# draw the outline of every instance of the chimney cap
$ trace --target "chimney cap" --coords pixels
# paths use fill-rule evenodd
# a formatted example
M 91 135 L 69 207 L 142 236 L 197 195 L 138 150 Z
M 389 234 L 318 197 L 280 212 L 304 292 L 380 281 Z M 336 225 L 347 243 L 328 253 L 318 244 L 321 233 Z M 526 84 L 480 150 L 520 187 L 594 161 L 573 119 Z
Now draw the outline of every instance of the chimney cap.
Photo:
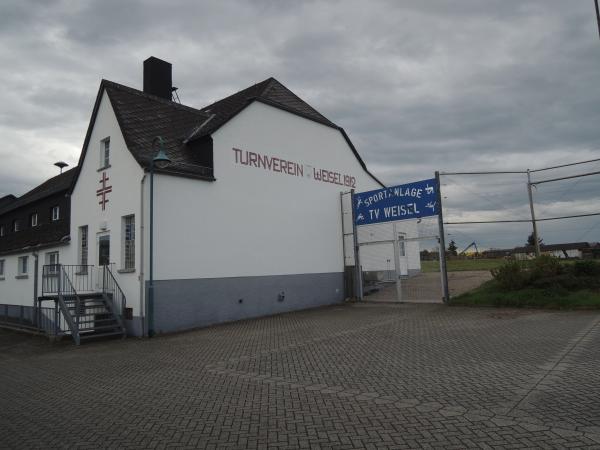
M 152 56 L 143 61 L 143 92 L 154 95 L 168 100 L 172 100 L 172 64 L 168 62 Z

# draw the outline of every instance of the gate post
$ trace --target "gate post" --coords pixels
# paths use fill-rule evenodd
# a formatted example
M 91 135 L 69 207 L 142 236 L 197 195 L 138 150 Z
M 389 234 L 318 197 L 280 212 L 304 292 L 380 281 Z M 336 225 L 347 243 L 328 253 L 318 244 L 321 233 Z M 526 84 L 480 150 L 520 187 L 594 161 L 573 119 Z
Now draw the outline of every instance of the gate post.
M 360 255 L 358 239 L 357 232 L 355 208 L 355 189 L 352 189 L 350 193 L 351 197 L 352 225 L 353 235 L 354 251 L 355 273 L 354 279 L 355 291 L 355 295 L 358 300 L 363 300 L 363 291 L 362 274 L 362 270 L 360 262 Z
M 401 277 L 402 273 L 400 267 L 400 252 L 398 239 L 397 226 L 395 221 L 392 226 L 393 226 L 393 235 L 394 233 L 393 242 L 394 257 L 395 271 L 395 277 L 397 296 L 397 301 L 400 302 L 402 301 L 402 290 Z
M 434 172 L 437 185 L 437 197 L 439 208 L 438 220 L 439 230 L 440 258 L 440 267 L 442 279 L 443 295 L 443 299 L 444 303 L 449 303 L 449 291 L 447 269 L 447 265 L 445 249 L 445 235 L 443 217 L 441 187 L 440 176 L 439 171 Z

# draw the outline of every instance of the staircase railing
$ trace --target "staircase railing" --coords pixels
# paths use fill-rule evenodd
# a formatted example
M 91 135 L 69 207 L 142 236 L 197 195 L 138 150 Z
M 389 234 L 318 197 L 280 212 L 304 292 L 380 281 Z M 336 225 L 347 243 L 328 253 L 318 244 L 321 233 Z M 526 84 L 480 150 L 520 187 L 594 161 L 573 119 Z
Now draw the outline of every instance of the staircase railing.
M 62 314 L 59 314 L 57 319 L 57 306 L 49 307 L 42 306 L 41 303 L 35 307 L 23 305 L 0 304 L 0 327 L 35 333 L 42 333 L 52 337 L 56 337 L 64 334 L 64 332 L 68 327 Z
M 76 275 L 75 266 L 65 266 L 61 264 L 55 264 L 53 265 L 44 265 L 42 273 L 42 295 L 55 295 L 54 323 L 56 328 L 55 335 L 60 332 L 60 326 L 61 322 L 66 324 L 76 344 L 80 345 L 80 331 L 79 322 L 83 304 L 74 285 L 70 276 Z M 75 320 L 66 301 L 68 299 L 74 303 Z M 61 312 L 64 322 L 61 320 Z
M 117 318 L 122 328 L 125 329 L 124 322 L 126 307 L 126 297 L 115 278 L 109 266 L 103 266 L 102 269 L 103 273 L 102 280 L 102 292 L 104 297 L 111 305 L 113 312 Z
M 73 265 L 56 264 L 52 265 L 43 265 L 42 290 L 42 295 L 57 294 L 59 285 L 59 275 L 63 274 L 68 277 L 74 289 L 79 293 L 93 292 L 98 290 L 99 286 L 97 275 L 96 267 L 91 265 Z
M 109 266 L 69 265 L 57 264 L 53 265 L 44 265 L 42 275 L 42 296 L 39 301 L 55 300 L 53 324 L 56 324 L 54 334 L 63 334 L 68 329 L 78 346 L 82 335 L 93 330 L 94 326 L 88 325 L 96 320 L 90 318 L 103 312 L 98 310 L 100 306 L 94 308 L 94 303 L 87 305 L 86 300 L 90 295 L 101 294 L 107 309 L 115 318 L 120 328 L 125 331 L 126 297 L 119 285 Z
M 69 272 L 65 270 L 65 266 L 60 265 L 60 273 L 58 287 L 58 304 L 69 325 L 73 337 L 77 346 L 80 344 L 80 332 L 79 323 L 82 312 L 82 305 L 81 300 L 69 276 Z M 70 313 L 69 308 L 65 300 L 67 298 L 74 300 L 75 321 L 73 317 Z

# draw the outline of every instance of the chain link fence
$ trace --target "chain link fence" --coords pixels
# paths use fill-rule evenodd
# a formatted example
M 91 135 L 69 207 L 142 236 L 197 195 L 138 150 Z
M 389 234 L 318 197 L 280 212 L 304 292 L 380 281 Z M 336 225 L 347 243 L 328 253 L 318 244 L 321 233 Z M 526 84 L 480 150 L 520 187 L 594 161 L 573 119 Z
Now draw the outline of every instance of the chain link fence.
M 491 278 L 490 270 L 511 259 L 521 260 L 534 258 L 538 254 L 547 254 L 565 261 L 583 259 L 600 258 L 600 159 L 585 161 L 532 170 L 449 173 L 441 173 L 441 190 L 446 237 L 449 290 L 452 297 L 476 288 Z

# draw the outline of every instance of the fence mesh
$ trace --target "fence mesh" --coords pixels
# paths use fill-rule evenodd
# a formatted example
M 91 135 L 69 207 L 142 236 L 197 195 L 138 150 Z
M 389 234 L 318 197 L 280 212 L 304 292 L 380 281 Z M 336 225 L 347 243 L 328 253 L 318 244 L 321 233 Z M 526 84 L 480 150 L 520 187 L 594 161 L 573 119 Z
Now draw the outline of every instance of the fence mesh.
M 357 230 L 364 299 L 370 301 L 395 302 L 442 302 L 443 293 L 439 262 L 438 216 L 427 218 L 358 226 Z
M 532 204 L 536 220 L 540 252 L 565 260 L 600 258 L 600 177 L 600 162 L 594 160 L 593 164 L 580 163 L 530 171 L 530 180 L 526 170 L 519 173 L 441 174 L 441 189 L 447 248 L 449 289 L 451 297 L 472 290 L 491 278 L 490 270 L 501 265 L 508 259 L 531 259 L 535 257 L 532 215 L 527 183 L 531 181 Z

